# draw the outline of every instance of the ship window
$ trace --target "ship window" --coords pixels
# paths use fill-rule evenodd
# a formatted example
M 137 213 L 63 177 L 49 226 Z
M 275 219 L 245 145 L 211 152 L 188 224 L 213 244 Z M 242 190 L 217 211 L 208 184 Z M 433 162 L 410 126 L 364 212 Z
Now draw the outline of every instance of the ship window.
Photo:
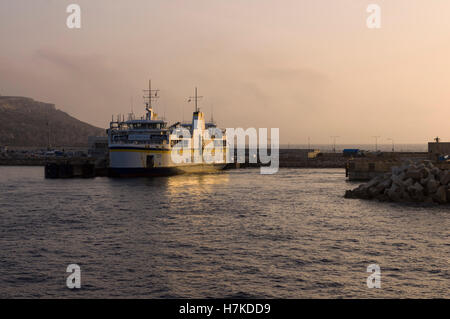
M 152 135 L 151 134 L 150 139 L 152 143 L 161 144 L 163 142 L 164 136 L 158 135 Z

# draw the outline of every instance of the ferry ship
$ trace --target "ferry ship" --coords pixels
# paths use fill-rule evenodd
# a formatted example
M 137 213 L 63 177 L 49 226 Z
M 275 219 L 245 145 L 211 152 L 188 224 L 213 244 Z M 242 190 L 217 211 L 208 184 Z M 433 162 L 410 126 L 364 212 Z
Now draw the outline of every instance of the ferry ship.
M 110 175 L 118 177 L 161 176 L 185 173 L 197 173 L 212 172 L 225 168 L 228 156 L 228 150 L 225 130 L 219 129 L 213 120 L 206 122 L 204 114 L 198 107 L 197 87 L 194 96 L 189 98 L 189 102 L 195 101 L 195 109 L 193 113 L 192 122 L 188 123 L 177 122 L 167 127 L 167 121 L 159 119 L 152 106 L 152 102 L 159 97 L 159 90 L 152 90 L 150 80 L 149 87 L 146 91 L 145 116 L 137 119 L 133 113 L 128 114 L 127 120 L 122 116 L 118 115 L 116 120 L 112 119 L 108 130 L 109 164 Z

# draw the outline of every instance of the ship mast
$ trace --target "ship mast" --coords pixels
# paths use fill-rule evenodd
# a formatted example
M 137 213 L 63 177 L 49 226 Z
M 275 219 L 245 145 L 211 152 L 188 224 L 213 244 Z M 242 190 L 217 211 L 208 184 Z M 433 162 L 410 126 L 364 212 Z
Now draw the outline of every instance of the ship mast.
M 213 116 L 214 110 L 213 105 L 211 105 L 211 118 L 210 122 L 214 124 L 214 120 Z
M 188 102 L 191 102 L 193 99 L 195 103 L 195 112 L 199 112 L 198 104 L 198 100 L 204 97 L 202 96 L 198 96 L 197 93 L 197 87 L 195 87 L 195 95 L 190 97 L 189 98 Z
M 151 80 L 149 80 L 149 85 L 148 90 L 143 90 L 144 92 L 144 99 L 147 99 L 147 101 L 145 102 L 147 114 L 147 119 L 148 117 L 148 113 L 150 113 L 150 120 L 152 119 L 153 113 L 152 105 L 152 101 L 157 99 L 159 98 L 158 93 L 161 90 L 157 89 L 152 90 L 151 84 Z

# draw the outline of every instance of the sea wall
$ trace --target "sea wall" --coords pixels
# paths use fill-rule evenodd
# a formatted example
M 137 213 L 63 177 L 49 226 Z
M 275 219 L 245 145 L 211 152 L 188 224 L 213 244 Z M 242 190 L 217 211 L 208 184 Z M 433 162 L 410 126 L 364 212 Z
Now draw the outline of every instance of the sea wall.
M 376 177 L 372 179 L 367 183 L 361 185 L 355 189 L 346 191 L 345 198 L 374 199 L 381 201 L 404 202 L 416 202 L 446 204 L 450 203 L 450 168 L 440 168 L 436 166 L 430 161 L 423 161 L 419 163 L 414 163 L 408 160 L 401 165 L 392 167 L 391 172 Z

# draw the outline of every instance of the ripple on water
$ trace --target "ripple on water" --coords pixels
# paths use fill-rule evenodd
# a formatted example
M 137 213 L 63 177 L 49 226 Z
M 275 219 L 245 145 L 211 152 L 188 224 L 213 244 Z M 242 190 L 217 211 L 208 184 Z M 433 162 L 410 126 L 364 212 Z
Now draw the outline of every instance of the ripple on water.
M 42 168 L 0 167 L 0 231 L 2 248 L 0 252 L 0 297 L 123 297 L 178 298 L 187 297 L 210 298 L 262 298 L 343 297 L 347 298 L 386 297 L 450 297 L 448 289 L 450 277 L 449 260 L 449 211 L 447 207 L 367 202 L 359 200 L 345 200 L 342 196 L 345 190 L 354 186 L 346 182 L 344 172 L 338 169 L 281 169 L 277 175 L 260 175 L 256 169 L 235 170 L 219 174 L 177 176 L 149 179 L 104 179 L 44 180 Z M 82 266 L 83 289 L 73 292 L 65 288 L 66 268 L 71 262 Z M 382 271 L 382 288 L 375 293 L 366 289 L 367 265 L 378 263 Z

